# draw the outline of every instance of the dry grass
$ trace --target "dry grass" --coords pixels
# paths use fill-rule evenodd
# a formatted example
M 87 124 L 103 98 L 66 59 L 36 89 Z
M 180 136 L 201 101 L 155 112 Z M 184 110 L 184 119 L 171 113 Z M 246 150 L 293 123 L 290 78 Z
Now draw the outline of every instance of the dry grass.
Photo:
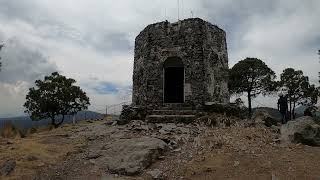
M 10 122 L 6 122 L 3 129 L 0 134 L 2 136 L 0 137 L 7 138 L 15 138 L 19 137 L 22 138 L 26 137 L 26 136 L 28 132 L 27 130 L 19 127 Z
M 5 123 L 4 127 L 1 133 L 1 137 L 6 138 L 11 138 L 16 136 L 16 130 L 12 123 L 8 122 L 6 123 Z
M 10 176 L 5 178 L 6 180 L 17 179 L 28 179 L 35 175 L 37 169 L 44 168 L 47 166 L 54 165 L 60 163 L 66 156 L 70 152 L 75 151 L 76 146 L 86 146 L 86 139 L 83 138 L 71 139 L 60 135 L 67 133 L 72 126 L 70 125 L 57 129 L 52 130 L 50 126 L 43 127 L 31 130 L 31 128 L 28 132 L 28 136 L 25 138 L 18 138 L 21 136 L 8 124 L 3 134 L 10 142 L 9 144 L 0 145 L 0 165 L 4 162 L 9 159 L 13 159 L 16 161 L 17 165 L 15 169 Z M 26 158 L 31 155 L 36 157 L 38 159 L 31 161 Z

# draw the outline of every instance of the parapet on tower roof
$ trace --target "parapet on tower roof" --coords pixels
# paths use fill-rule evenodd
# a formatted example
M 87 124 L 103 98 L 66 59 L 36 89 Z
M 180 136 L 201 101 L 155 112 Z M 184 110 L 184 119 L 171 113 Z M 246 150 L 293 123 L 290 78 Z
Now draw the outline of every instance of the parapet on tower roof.
M 213 28 L 221 30 L 224 34 L 226 32 L 218 26 L 219 25 L 213 24 L 200 18 L 188 18 L 186 19 L 180 20 L 176 22 L 172 23 L 168 21 L 164 21 L 151 24 L 144 28 L 144 30 L 142 30 L 137 37 L 137 39 L 140 35 L 141 33 L 142 35 L 144 31 L 148 31 L 154 28 L 158 28 L 162 26 L 162 27 L 171 26 L 176 26 L 184 24 L 192 24 L 197 25 L 195 24 L 202 25 L 206 25 Z

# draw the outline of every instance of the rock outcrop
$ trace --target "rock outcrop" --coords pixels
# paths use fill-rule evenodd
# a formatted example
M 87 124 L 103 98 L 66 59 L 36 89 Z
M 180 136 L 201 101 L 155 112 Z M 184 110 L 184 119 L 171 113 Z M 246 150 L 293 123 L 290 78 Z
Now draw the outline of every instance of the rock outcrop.
M 286 124 L 281 127 L 281 139 L 283 142 L 287 142 L 300 143 L 312 146 L 320 146 L 320 125 L 316 124 L 312 118 L 313 117 L 304 116 L 292 121 L 290 121 Z
M 10 174 L 15 168 L 16 166 L 16 162 L 13 160 L 9 160 L 5 162 L 0 168 L 0 175 L 2 176 L 6 176 Z
M 159 139 L 155 138 L 145 137 L 140 137 L 142 138 L 121 139 L 111 143 L 104 146 L 102 150 L 105 157 L 98 159 L 98 163 L 105 167 L 112 173 L 127 175 L 133 175 L 141 173 L 144 169 L 151 165 L 151 163 L 157 159 L 167 148 L 167 144 L 163 141 Z
M 256 124 L 257 123 L 261 123 L 267 126 L 268 127 L 276 126 L 279 121 L 280 123 L 280 120 L 273 116 L 271 114 L 264 110 L 256 110 L 256 112 L 254 114 L 253 118 Z

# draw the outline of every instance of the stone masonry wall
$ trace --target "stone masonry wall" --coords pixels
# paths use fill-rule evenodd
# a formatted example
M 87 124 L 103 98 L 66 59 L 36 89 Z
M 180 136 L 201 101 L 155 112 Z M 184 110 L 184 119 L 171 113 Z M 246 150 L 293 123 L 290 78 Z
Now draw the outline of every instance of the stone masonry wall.
M 227 53 L 226 36 L 224 31 L 216 26 L 209 23 L 198 18 L 194 18 L 172 23 L 167 21 L 154 24 L 147 26 L 136 38 L 134 63 L 133 86 L 133 104 L 147 106 L 161 106 L 163 103 L 163 63 L 170 57 L 179 57 L 183 62 L 185 70 L 185 80 L 184 91 L 186 104 L 197 105 L 202 105 L 207 102 L 229 103 L 229 97 L 227 83 L 228 57 Z

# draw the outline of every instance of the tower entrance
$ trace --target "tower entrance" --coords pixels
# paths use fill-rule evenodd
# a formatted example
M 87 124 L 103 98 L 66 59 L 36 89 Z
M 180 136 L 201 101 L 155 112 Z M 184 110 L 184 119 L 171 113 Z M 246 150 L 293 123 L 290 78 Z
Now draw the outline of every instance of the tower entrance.
M 184 66 L 181 59 L 177 57 L 170 57 L 165 61 L 164 66 L 164 103 L 183 103 L 184 101 Z

